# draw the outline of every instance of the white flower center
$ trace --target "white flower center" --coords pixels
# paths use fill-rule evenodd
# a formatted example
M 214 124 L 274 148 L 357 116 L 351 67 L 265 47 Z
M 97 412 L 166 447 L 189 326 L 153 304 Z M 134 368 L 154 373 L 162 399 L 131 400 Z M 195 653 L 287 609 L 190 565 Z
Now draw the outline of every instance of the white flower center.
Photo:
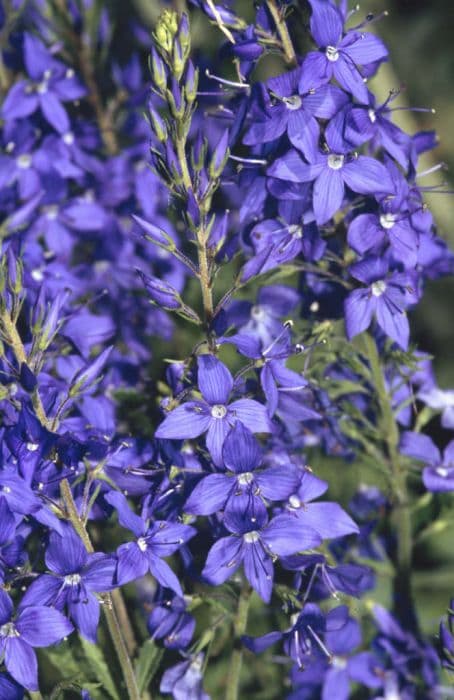
M 50 220 L 54 220 L 57 218 L 58 214 L 58 206 L 56 205 L 49 205 L 47 209 L 46 210 L 46 217 Z
M 34 269 L 31 273 L 31 275 L 34 280 L 38 282 L 42 282 L 44 278 L 44 276 L 43 271 L 37 268 L 38 269 Z
M 44 80 L 36 86 L 36 91 L 40 94 L 42 95 L 47 93 L 48 89 L 48 84 L 46 80 Z
M 303 236 L 303 231 L 302 227 L 296 224 L 295 224 L 288 226 L 288 230 L 292 237 L 296 239 L 301 239 Z
M 311 312 L 315 313 L 319 311 L 320 305 L 318 301 L 315 301 L 311 303 L 310 307 L 309 307 Z
M 148 546 L 145 538 L 143 537 L 139 537 L 137 541 L 137 544 L 140 550 L 140 551 L 144 552 L 147 550 L 147 546 Z
M 264 309 L 261 306 L 257 305 L 253 305 L 251 309 L 250 315 L 253 320 L 258 321 L 263 320 L 266 314 Z
M 81 576 L 77 573 L 72 573 L 74 574 L 69 574 L 64 577 L 64 584 L 70 586 L 74 586 L 79 584 L 81 580 Z
M 31 155 L 27 154 L 22 154 L 17 157 L 16 162 L 18 168 L 23 169 L 29 169 L 32 163 L 32 159 Z
M 435 470 L 437 474 L 438 475 L 444 478 L 448 477 L 449 471 L 447 468 L 443 467 L 439 467 Z
M 371 123 L 375 123 L 377 118 L 375 111 L 373 109 L 369 109 L 368 112 L 368 116 Z
M 331 46 L 327 46 L 325 52 L 325 54 L 328 60 L 332 62 L 336 62 L 337 61 L 339 57 L 339 53 L 336 47 Z
M 376 297 L 380 297 L 386 290 L 387 286 L 385 281 L 383 280 L 379 280 L 373 283 L 372 282 L 371 289 L 372 295 Z
M 302 503 L 300 499 L 296 494 L 292 494 L 289 498 L 289 504 L 292 508 L 297 509 L 301 507 Z
M 394 225 L 396 221 L 397 217 L 395 214 L 389 213 L 385 213 L 380 216 L 380 223 L 381 227 L 387 230 L 391 229 Z
M 254 477 L 252 473 L 250 472 L 247 472 L 240 474 L 237 478 L 239 484 L 242 485 L 248 485 L 252 482 Z
M 33 452 L 34 452 L 39 449 L 39 444 L 30 442 L 29 441 L 26 445 L 28 451 Z
M 219 404 L 215 405 L 213 405 L 211 409 L 211 416 L 214 418 L 218 419 L 222 419 L 226 416 L 227 412 L 227 410 L 226 406 Z
M 68 132 L 63 135 L 63 142 L 67 145 L 72 145 L 74 142 L 75 138 L 73 133 L 72 132 Z
M 302 105 L 302 98 L 298 95 L 294 95 L 283 100 L 285 104 L 287 109 L 292 111 L 300 109 Z
M 66 72 L 65 77 L 69 79 L 73 78 L 75 74 L 75 73 L 74 69 L 70 68 L 66 70 Z
M 329 167 L 334 170 L 338 170 L 342 168 L 343 166 L 345 157 L 341 154 L 330 154 L 328 157 L 327 162 Z
M 259 532 L 255 531 L 251 531 L 244 534 L 243 538 L 246 543 L 254 543 L 258 541 L 260 536 L 259 537 Z
M 1 489 L 2 492 L 7 494 L 11 493 L 11 488 L 8 486 L 3 486 Z
M 333 656 L 331 660 L 331 663 L 334 668 L 341 669 L 345 669 L 347 665 L 347 660 L 344 658 L 337 656 Z
M 13 622 L 8 622 L 0 627 L 0 636 L 7 637 L 18 637 L 21 635 L 20 634 L 17 630 Z

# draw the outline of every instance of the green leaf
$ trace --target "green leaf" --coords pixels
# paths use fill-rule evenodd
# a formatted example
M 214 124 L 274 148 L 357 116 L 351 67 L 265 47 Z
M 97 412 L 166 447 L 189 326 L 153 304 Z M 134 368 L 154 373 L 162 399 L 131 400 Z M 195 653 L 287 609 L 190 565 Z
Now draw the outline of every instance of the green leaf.
M 135 666 L 135 671 L 138 687 L 141 694 L 148 688 L 154 676 L 157 671 L 164 652 L 164 650 L 156 645 L 153 640 L 149 639 L 141 647 Z
M 80 635 L 80 642 L 84 652 L 87 661 L 95 677 L 103 686 L 105 690 L 113 700 L 121 700 L 115 687 L 112 677 L 101 650 L 98 646 L 89 642 Z

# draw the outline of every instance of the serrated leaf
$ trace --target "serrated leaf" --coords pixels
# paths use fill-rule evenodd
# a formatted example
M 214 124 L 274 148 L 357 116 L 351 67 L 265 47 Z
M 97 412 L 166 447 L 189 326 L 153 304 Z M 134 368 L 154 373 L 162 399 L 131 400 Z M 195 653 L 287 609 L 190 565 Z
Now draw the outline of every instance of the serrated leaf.
M 135 666 L 135 671 L 138 687 L 141 694 L 148 688 L 154 676 L 157 671 L 164 652 L 164 650 L 156 645 L 153 640 L 149 639 L 141 647 Z
M 121 700 L 118 694 L 109 669 L 106 663 L 103 655 L 101 649 L 97 646 L 89 642 L 80 635 L 80 642 L 84 652 L 86 659 L 93 674 L 99 682 L 103 685 L 104 689 L 110 696 L 114 700 Z

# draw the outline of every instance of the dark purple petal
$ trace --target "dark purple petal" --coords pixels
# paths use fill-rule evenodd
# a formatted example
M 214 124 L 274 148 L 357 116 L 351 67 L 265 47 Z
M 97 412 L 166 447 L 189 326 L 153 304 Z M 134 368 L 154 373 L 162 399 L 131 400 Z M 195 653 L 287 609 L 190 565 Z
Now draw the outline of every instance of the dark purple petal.
M 13 613 L 13 605 L 12 601 L 10 597 L 4 590 L 0 588 L 0 626 L 10 621 Z
M 361 214 L 352 221 L 348 229 L 348 242 L 351 248 L 360 254 L 366 253 L 374 248 L 382 245 L 386 239 L 386 235 L 385 231 L 379 224 L 376 215 L 370 214 Z
M 21 611 L 16 622 L 16 627 L 21 636 L 22 640 L 31 646 L 38 647 L 44 647 L 54 644 L 70 634 L 73 630 L 73 626 L 67 618 L 54 608 L 43 606 L 30 606 Z
M 234 416 L 238 420 L 242 422 L 252 433 L 269 433 L 273 431 L 273 427 L 268 414 L 267 408 L 256 401 L 249 399 L 241 399 L 230 404 L 229 409 L 229 414 Z
M 111 590 L 115 586 L 114 581 L 117 565 L 116 557 L 100 553 L 89 554 L 89 559 L 82 572 L 83 582 L 86 588 L 90 591 L 99 592 L 103 592 Z
M 24 595 L 21 600 L 21 607 L 41 605 L 50 605 L 54 603 L 60 590 L 62 589 L 63 583 L 62 579 L 60 577 L 56 577 L 46 574 L 44 574 L 35 579 L 31 584 Z
M 314 183 L 313 198 L 313 202 L 314 212 L 316 220 L 319 225 L 326 223 L 341 208 L 345 190 L 343 177 L 341 173 L 345 167 L 344 165 L 341 170 L 335 170 L 325 167 Z
M 149 552 L 147 552 L 149 567 L 151 573 L 161 585 L 174 591 L 178 595 L 182 596 L 183 594 L 179 580 L 168 564 L 163 560 Z
M 30 690 L 34 691 L 38 691 L 38 670 L 36 654 L 32 648 L 23 639 L 15 637 L 11 637 L 7 639 L 5 647 L 5 666 L 13 678 L 21 685 Z
M 283 636 L 281 632 L 274 631 L 264 635 L 260 637 L 256 637 L 244 636 L 241 639 L 244 646 L 255 654 L 260 653 L 267 649 L 271 645 L 281 640 Z
M 233 379 L 231 374 L 227 367 L 219 360 L 214 356 L 210 354 L 206 354 L 198 357 L 198 385 L 203 397 L 208 403 L 213 405 L 217 404 L 224 405 L 228 402 L 229 397 L 233 387 Z
M 441 463 L 441 456 L 440 452 L 429 436 L 419 433 L 407 431 L 402 434 L 400 444 L 400 450 L 403 454 L 426 463 L 428 464 L 437 465 Z
M 149 566 L 148 560 L 144 552 L 142 552 L 136 542 L 131 542 L 120 546 L 117 552 L 118 561 L 117 574 L 117 580 L 119 585 L 123 585 L 143 576 L 147 573 Z
M 384 332 L 404 350 L 408 350 L 409 338 L 409 324 L 407 316 L 403 311 L 396 309 L 394 304 L 389 304 L 385 293 L 382 297 L 378 298 L 376 308 L 376 314 L 377 322 Z
M 182 545 L 190 539 L 196 534 L 196 530 L 191 526 L 178 523 L 156 520 L 153 524 L 152 528 L 147 532 L 147 541 L 151 550 L 155 554 L 159 556 L 169 556 L 179 549 Z
M 206 437 L 206 445 L 214 463 L 217 466 L 222 466 L 223 460 L 223 445 L 230 428 L 229 421 L 225 418 L 212 418 L 208 430 Z
M 319 87 L 327 83 L 331 79 L 333 72 L 333 66 L 327 58 L 324 53 L 318 52 L 309 52 L 306 56 L 303 62 L 301 76 L 299 84 L 299 90 L 300 94 L 306 94 Z
M 234 486 L 234 479 L 223 474 L 211 474 L 202 479 L 196 486 L 192 492 L 184 507 L 184 511 L 191 514 L 200 515 L 209 515 L 218 511 L 222 510 L 231 490 Z
M 302 524 L 296 516 L 283 514 L 275 517 L 263 531 L 261 535 L 263 540 L 274 554 L 281 556 L 287 556 L 316 547 L 321 543 L 321 538 L 315 530 Z
M 61 575 L 78 572 L 87 561 L 88 555 L 84 545 L 71 526 L 65 528 L 63 537 L 56 533 L 52 533 L 45 555 L 46 566 L 52 571 Z
M 441 465 L 437 467 L 426 467 L 423 471 L 423 483 L 428 490 L 434 492 L 447 492 L 454 491 L 454 467 L 446 467 Z
M 342 87 L 348 92 L 352 94 L 361 104 L 369 104 L 369 92 L 358 69 L 353 65 L 349 56 L 345 56 L 341 53 L 339 53 L 339 57 L 337 61 L 332 64 L 334 76 L 340 85 Z
M 341 44 L 343 52 L 350 56 L 354 63 L 358 65 L 365 65 L 386 59 L 388 55 L 388 50 L 382 41 L 375 35 L 368 33 L 359 33 L 356 41 L 347 45 Z
M 299 474 L 297 468 L 290 464 L 283 464 L 270 467 L 266 469 L 262 472 L 258 472 L 255 476 L 255 480 L 260 489 L 260 493 L 263 497 L 272 501 L 284 500 L 297 490 L 299 479 Z
M 353 191 L 358 193 L 375 195 L 380 194 L 391 194 L 394 190 L 394 186 L 388 171 L 384 165 L 375 159 L 365 156 L 358 156 L 358 158 L 345 164 L 342 171 L 345 182 Z
M 346 333 L 349 340 L 367 329 L 370 325 L 375 310 L 376 302 L 376 298 L 371 296 L 369 290 L 362 290 L 358 289 L 350 293 L 344 302 Z
M 312 13 L 310 23 L 311 34 L 319 47 L 324 48 L 329 46 L 336 47 L 342 37 L 343 25 L 343 19 L 341 14 L 337 8 L 330 2 L 326 0 L 309 0 L 312 9 Z
M 111 492 L 105 495 L 105 500 L 114 508 L 120 523 L 123 527 L 133 532 L 136 537 L 139 537 L 145 533 L 145 523 L 139 516 L 132 511 L 125 496 L 121 492 L 112 490 Z
M 211 548 L 208 555 L 202 575 L 208 582 L 214 585 L 219 585 L 223 583 L 237 570 L 241 563 L 243 558 L 242 547 L 242 538 L 234 537 L 223 537 L 216 542 Z
M 211 416 L 206 405 L 200 402 L 191 401 L 177 407 L 168 414 L 155 433 L 155 438 L 176 439 L 180 439 L 194 438 L 199 436 L 207 430 L 212 420 Z
M 266 363 L 263 367 L 260 376 L 260 382 L 267 401 L 267 406 L 270 417 L 274 415 L 277 409 L 279 396 L 275 379 L 269 363 Z
M 41 109 L 46 119 L 60 134 L 64 134 L 70 131 L 70 123 L 67 112 L 57 98 L 52 92 L 48 91 L 44 95 L 40 96 L 40 103 Z
M 302 183 L 312 181 L 320 174 L 324 167 L 322 162 L 311 164 L 305 163 L 296 151 L 292 150 L 282 157 L 274 161 L 267 171 L 267 175 L 290 182 Z
M 350 685 L 348 672 L 346 668 L 337 668 L 333 667 L 328 669 L 323 686 L 323 692 L 322 690 L 321 700 L 330 700 L 334 697 L 338 700 L 347 700 L 350 696 Z
M 270 600 L 272 591 L 274 574 L 273 564 L 270 556 L 265 551 L 259 541 L 255 542 L 249 542 L 245 541 L 243 562 L 245 575 L 252 587 L 267 604 Z
M 81 634 L 91 643 L 96 644 L 97 640 L 97 630 L 99 622 L 100 612 L 100 604 L 96 596 L 88 592 L 83 597 L 76 602 L 70 602 L 68 609 L 69 614 Z
M 302 475 L 298 491 L 298 498 L 304 503 L 308 503 L 317 498 L 326 492 L 328 488 L 328 483 L 308 471 L 304 471 Z
M 237 473 L 253 471 L 260 464 L 262 457 L 260 446 L 250 430 L 241 422 L 237 422 L 230 431 L 224 443 L 223 454 L 223 458 L 225 466 L 232 471 Z
M 350 517 L 337 503 L 326 502 L 320 503 L 310 503 L 299 509 L 297 512 L 299 520 L 306 526 L 313 529 L 324 539 L 330 539 L 344 536 L 353 533 L 359 533 L 359 528 Z

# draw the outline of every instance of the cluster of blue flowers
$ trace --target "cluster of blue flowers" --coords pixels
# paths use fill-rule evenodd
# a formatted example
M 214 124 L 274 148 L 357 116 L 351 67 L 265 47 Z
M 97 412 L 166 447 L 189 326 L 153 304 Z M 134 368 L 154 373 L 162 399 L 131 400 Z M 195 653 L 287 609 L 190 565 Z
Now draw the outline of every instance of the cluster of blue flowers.
M 258 1 L 250 24 L 226 4 L 192 0 L 190 14 L 217 27 L 222 45 L 218 62 L 192 50 L 188 15 L 165 9 L 150 37 L 137 14 L 90 0 L 4 1 L 0 13 L 1 140 L 0 378 L 0 699 L 56 698 L 68 690 L 87 700 L 149 700 L 156 691 L 179 700 L 215 698 L 265 697 L 267 683 L 278 698 L 305 700 L 358 697 L 394 699 L 441 698 L 454 664 L 453 610 L 442 621 L 437 641 L 422 634 L 412 589 L 413 501 L 426 491 L 441 512 L 454 490 L 454 439 L 442 452 L 422 430 L 438 414 L 444 430 L 454 429 L 454 392 L 439 389 L 429 357 L 412 346 L 407 312 L 421 300 L 425 282 L 454 272 L 454 257 L 438 234 L 420 184 L 419 156 L 437 145 L 432 131 L 408 135 L 392 122 L 395 93 L 378 105 L 368 83 L 389 55 L 382 41 L 344 0 Z M 380 481 L 361 484 L 342 504 L 322 498 L 330 486 L 314 466 L 332 462 L 340 482 L 354 460 Z M 376 569 L 389 568 L 393 586 L 388 609 L 376 592 Z M 269 52 L 279 56 L 277 75 L 257 82 L 255 67 Z M 312 46 L 303 56 L 294 51 L 293 30 Z M 34 648 L 46 647 L 40 673 Z M 78 659 L 76 674 L 69 671 L 70 658 Z M 108 661 L 114 651 L 120 666 Z

